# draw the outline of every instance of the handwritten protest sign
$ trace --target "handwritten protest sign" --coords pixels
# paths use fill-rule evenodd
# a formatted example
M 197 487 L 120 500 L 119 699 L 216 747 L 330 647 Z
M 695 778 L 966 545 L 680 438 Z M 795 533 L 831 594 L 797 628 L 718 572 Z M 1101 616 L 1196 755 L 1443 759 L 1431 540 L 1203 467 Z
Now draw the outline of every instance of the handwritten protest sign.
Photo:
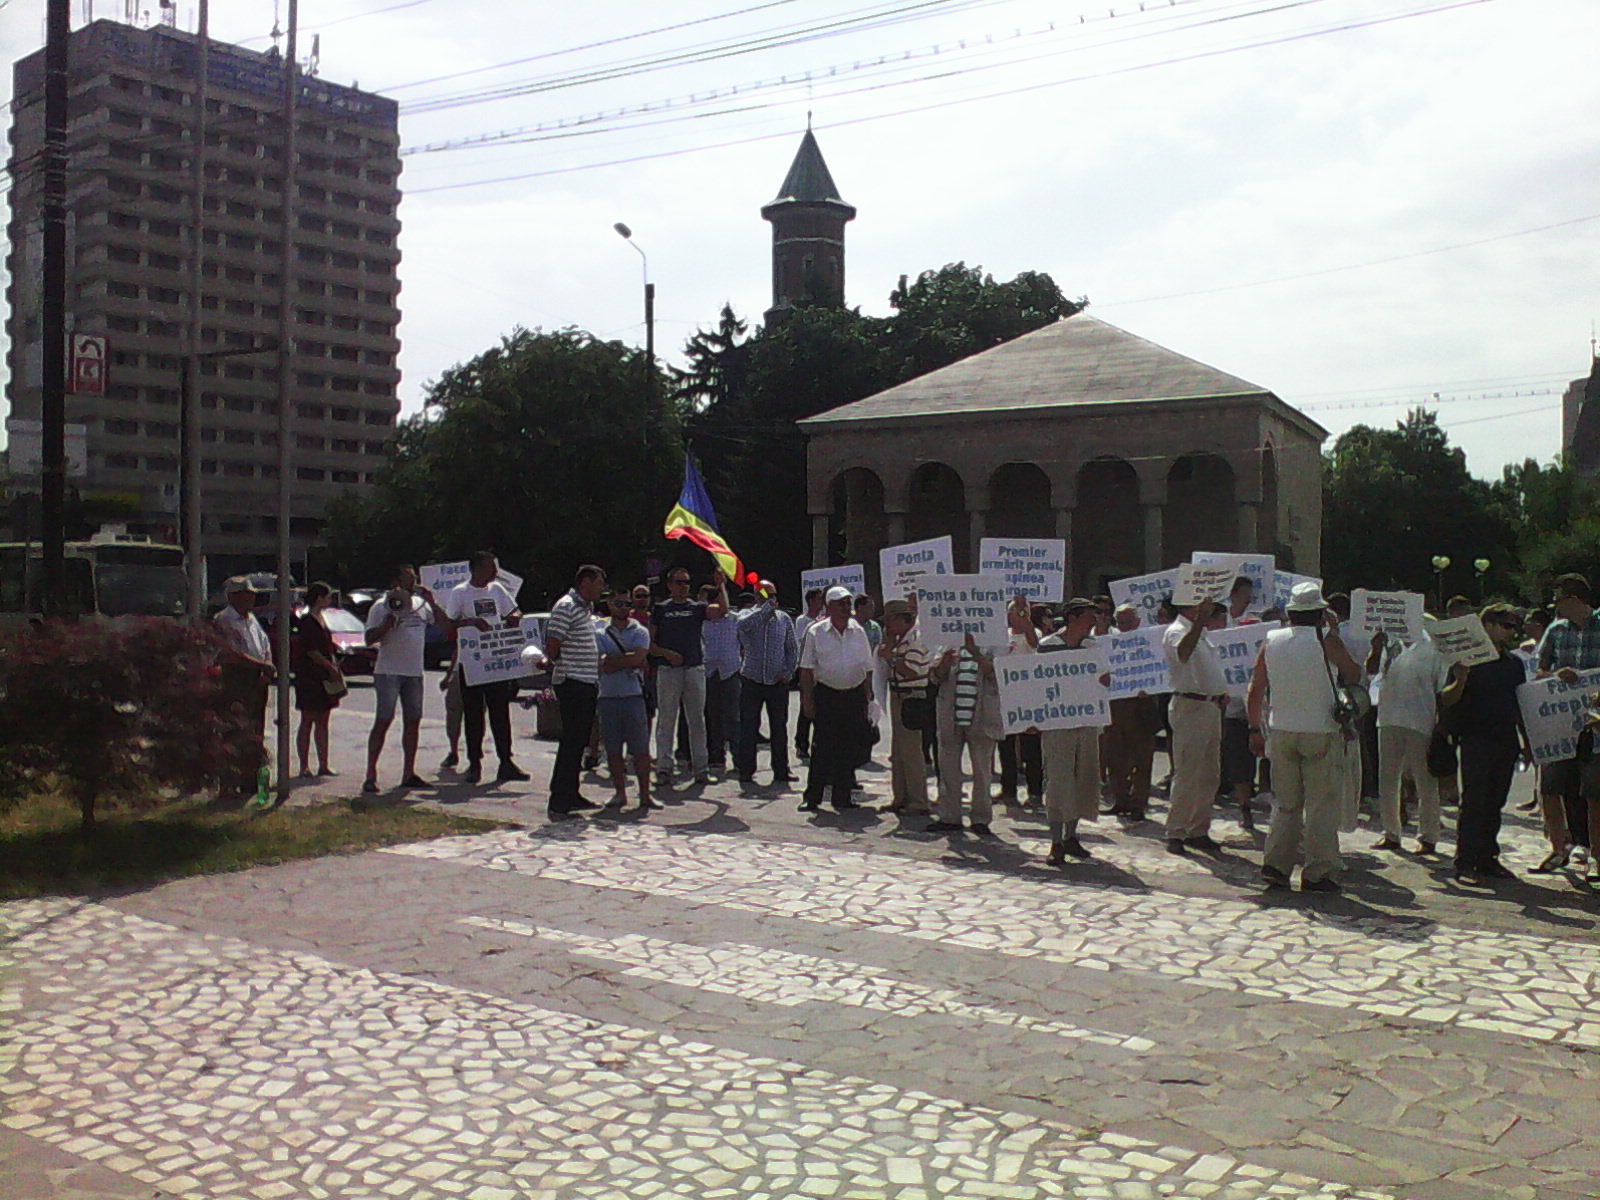
M 527 644 L 538 644 L 540 631 L 535 622 L 524 622 L 522 626 L 481 631 L 468 627 L 458 630 L 458 651 L 465 683 L 474 686 L 485 683 L 505 681 L 521 678 L 531 673 L 521 654 Z
M 834 586 L 841 586 L 850 590 L 854 597 L 866 592 L 865 566 L 861 564 L 855 564 L 811 569 L 801 573 L 801 597 L 814 588 L 819 588 L 825 591 Z
M 1576 756 L 1578 739 L 1584 725 L 1591 695 L 1600 684 L 1600 670 L 1579 671 L 1578 683 L 1568 684 L 1553 676 L 1527 682 L 1517 688 L 1517 698 L 1535 761 L 1539 765 L 1571 759 Z
M 926 577 L 918 581 L 918 627 L 925 645 L 950 647 L 961 645 L 970 632 L 979 648 L 1002 649 L 1009 645 L 1006 605 L 1008 597 L 1004 582 L 996 577 L 980 575 L 946 575 L 938 577 Z
M 917 581 L 926 575 L 950 575 L 954 573 L 952 539 L 947 536 L 883 548 L 880 552 L 880 571 L 884 600 L 905 598 L 917 587 Z
M 1235 575 L 1233 564 L 1211 565 L 1192 563 L 1184 563 L 1177 568 L 1178 581 L 1173 593 L 1173 605 L 1179 609 L 1197 604 L 1209 599 L 1220 603 L 1225 602 Z
M 1442 656 L 1450 663 L 1461 663 L 1469 667 L 1493 661 L 1498 657 L 1477 613 L 1458 618 L 1435 621 L 1428 629 L 1428 633 Z
M 1276 594 L 1275 556 L 1259 554 L 1227 554 L 1209 551 L 1195 551 L 1190 560 L 1197 564 L 1229 567 L 1235 577 L 1242 576 L 1249 578 L 1253 584 L 1252 599 L 1244 612 L 1256 615 L 1272 605 Z
M 1058 603 L 1065 599 L 1066 543 L 1064 539 L 1013 539 L 985 538 L 980 540 L 980 558 L 978 574 L 1002 577 L 1009 595 L 1023 594 L 1033 602 Z
M 1167 626 L 1154 625 L 1142 627 L 1127 633 L 1111 632 L 1096 639 L 1106 650 L 1106 658 L 1111 677 L 1110 698 L 1117 699 L 1145 694 L 1154 695 L 1171 692 L 1170 667 L 1162 640 Z
M 1126 578 L 1112 582 L 1109 586 L 1109 593 L 1116 605 L 1131 604 L 1138 610 L 1145 625 L 1155 623 L 1161 599 L 1173 593 L 1177 586 L 1178 572 L 1175 568 L 1154 573 Z
M 444 592 L 470 579 L 470 564 L 466 561 L 423 565 L 418 570 L 419 581 L 433 592 L 442 605 Z M 498 569 L 497 581 L 503 585 L 514 600 L 516 600 L 524 579 L 503 568 Z
M 1110 724 L 1110 689 L 1100 682 L 1108 669 L 1103 646 L 1082 649 L 1002 656 L 995 661 L 1005 733 L 1009 734 L 1033 728 L 1043 730 L 1106 726 Z
M 1208 632 L 1205 637 L 1215 650 L 1224 674 L 1227 694 L 1240 699 L 1246 698 L 1250 684 L 1256 659 L 1263 641 L 1274 626 L 1266 623 L 1257 623 Z
M 1357 589 L 1352 593 L 1351 623 L 1355 629 L 1365 634 L 1384 632 L 1391 641 L 1416 642 L 1423 634 L 1424 597 L 1419 593 L 1402 591 L 1398 592 L 1369 591 L 1365 589 Z
M 1320 589 L 1322 582 L 1320 578 L 1297 574 L 1277 569 L 1274 573 L 1275 587 L 1275 606 L 1281 609 L 1286 608 L 1295 586 L 1307 582 L 1316 583 Z

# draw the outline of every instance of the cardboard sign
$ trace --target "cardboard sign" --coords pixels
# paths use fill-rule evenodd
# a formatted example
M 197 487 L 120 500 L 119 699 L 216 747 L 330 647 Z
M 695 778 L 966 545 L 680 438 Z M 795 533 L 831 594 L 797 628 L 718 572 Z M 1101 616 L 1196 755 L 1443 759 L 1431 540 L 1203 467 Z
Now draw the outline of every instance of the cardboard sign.
M 1109 726 L 1111 690 L 1100 681 L 1108 670 L 1104 646 L 1099 645 L 1079 650 L 1047 650 L 1034 655 L 1018 654 L 995 659 L 995 666 L 1005 733 L 1009 734 L 1033 728 L 1043 730 Z
M 979 574 L 1003 578 L 1009 595 L 1023 594 L 1032 602 L 1059 603 L 1065 599 L 1066 543 L 1064 539 L 1013 539 L 985 538 L 980 541 Z
M 443 594 L 450 589 L 470 579 L 470 564 L 466 561 L 424 565 L 418 568 L 418 576 L 421 583 L 432 591 L 439 603 L 443 604 Z M 523 583 L 522 578 L 500 566 L 496 581 L 502 583 L 515 602 Z
M 968 632 L 972 635 L 977 647 L 1000 651 L 1010 645 L 1006 610 L 1008 595 L 1003 581 L 995 577 L 980 575 L 945 575 L 938 578 L 926 578 L 917 585 L 918 605 L 917 625 L 925 645 L 949 647 L 962 645 Z
M 1270 631 L 1278 626 L 1272 624 L 1258 623 L 1211 631 L 1204 635 L 1208 643 L 1215 649 L 1219 663 L 1224 673 L 1227 694 L 1238 699 L 1246 699 L 1261 645 Z
M 1178 581 L 1173 593 L 1173 606 L 1180 609 L 1201 603 L 1208 599 L 1220 604 L 1225 604 L 1236 572 L 1234 564 L 1210 565 L 1186 562 L 1177 568 Z
M 1258 614 L 1272 606 L 1276 595 L 1276 569 L 1274 556 L 1259 554 L 1226 554 L 1208 551 L 1195 551 L 1190 560 L 1197 564 L 1230 567 L 1235 577 L 1244 576 L 1251 580 L 1253 587 L 1251 602 L 1244 611 L 1248 614 Z
M 1589 707 L 1589 698 L 1600 685 L 1600 668 L 1579 672 L 1578 683 L 1568 684 L 1553 676 L 1527 682 L 1517 688 L 1517 698 L 1535 761 L 1540 765 L 1572 759 L 1577 754 L 1577 744 Z
M 1469 667 L 1495 661 L 1499 656 L 1488 636 L 1477 613 L 1464 617 L 1434 622 L 1427 630 L 1442 656 L 1450 663 L 1461 663 Z
M 1296 573 L 1278 570 L 1274 572 L 1275 608 L 1286 609 L 1294 587 L 1304 582 L 1314 582 L 1321 588 L 1322 582 L 1320 578 L 1297 574 Z
M 540 645 L 541 631 L 537 622 L 524 622 L 521 626 L 480 631 L 468 626 L 458 630 L 458 652 L 465 684 L 475 686 L 485 683 L 519 679 L 531 673 L 522 656 L 523 649 L 529 644 Z
M 825 592 L 831 587 L 841 586 L 850 590 L 853 597 L 866 593 L 866 581 L 864 564 L 856 564 L 811 569 L 801 573 L 801 598 L 815 587 Z
M 1176 568 L 1144 575 L 1130 577 L 1112 582 L 1109 586 L 1109 592 L 1115 605 L 1130 604 L 1140 611 L 1142 623 L 1148 625 L 1156 623 L 1160 600 L 1176 591 L 1179 573 Z
M 883 548 L 880 552 L 880 571 L 884 601 L 905 598 L 917 587 L 917 581 L 928 575 L 954 575 L 952 538 L 947 536 Z
M 1418 593 L 1402 591 L 1396 592 L 1369 591 L 1365 589 L 1356 589 L 1351 596 L 1351 623 L 1354 629 L 1369 635 L 1383 631 L 1390 641 L 1402 641 L 1408 644 L 1419 640 L 1423 633 L 1424 597 Z
M 1106 650 L 1106 658 L 1111 677 L 1110 698 L 1117 699 L 1145 694 L 1156 695 L 1171 692 L 1170 665 L 1165 652 L 1163 639 L 1167 626 L 1152 625 L 1142 627 L 1127 633 L 1111 632 L 1096 639 Z

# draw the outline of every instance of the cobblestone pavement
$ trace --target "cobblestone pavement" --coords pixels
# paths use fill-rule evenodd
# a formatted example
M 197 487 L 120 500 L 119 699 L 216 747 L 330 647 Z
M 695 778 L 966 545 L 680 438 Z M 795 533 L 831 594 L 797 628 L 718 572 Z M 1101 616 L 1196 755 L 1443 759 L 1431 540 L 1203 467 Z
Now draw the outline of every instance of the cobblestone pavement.
M 798 815 L 792 793 L 719 784 L 672 794 L 665 813 L 546 824 L 541 815 L 548 749 L 522 741 L 533 784 L 429 792 L 430 801 L 524 820 L 529 828 L 179 882 L 124 896 L 8 904 L 0 1021 L 0 1198 L 45 1198 L 552 1197 L 1065 1197 L 1128 1200 L 1162 1197 L 1580 1198 L 1600 1196 L 1600 965 L 1594 896 L 1567 875 L 1472 892 L 1449 885 L 1438 862 L 1360 852 L 1370 833 L 1348 837 L 1350 892 L 1334 898 L 1259 891 L 1259 838 L 1221 821 L 1222 854 L 1181 859 L 1164 854 L 1156 826 L 1095 828 L 1092 862 L 1048 870 L 1036 812 L 1006 809 L 994 839 L 932 838 L 881 813 Z M 302 796 L 354 792 L 359 721 L 341 711 L 340 780 Z M 1515 817 L 1507 858 L 1524 866 L 1538 854 L 1538 837 Z M 423 758 L 437 762 L 439 731 L 427 727 Z

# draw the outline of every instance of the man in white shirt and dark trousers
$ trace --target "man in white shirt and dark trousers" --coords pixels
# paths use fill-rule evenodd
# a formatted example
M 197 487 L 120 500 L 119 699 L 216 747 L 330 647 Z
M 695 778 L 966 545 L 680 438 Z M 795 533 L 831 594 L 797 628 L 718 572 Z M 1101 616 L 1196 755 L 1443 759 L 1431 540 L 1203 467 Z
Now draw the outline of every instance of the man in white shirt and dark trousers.
M 594 604 L 606 587 L 606 575 L 600 567 L 587 563 L 577 570 L 574 586 L 555 603 L 545 629 L 547 655 L 552 664 L 552 685 L 560 707 L 561 732 L 550 781 L 548 816 L 555 818 L 598 806 L 579 794 L 579 777 L 583 755 L 589 741 L 597 709 L 600 660 L 593 615 Z
M 867 713 L 874 662 L 866 633 L 852 617 L 853 595 L 847 588 L 835 586 L 825 594 L 826 617 L 811 624 L 802 643 L 800 665 L 802 712 L 812 720 L 812 753 L 801 810 L 814 811 L 820 809 L 824 788 L 832 788 L 831 802 L 838 811 L 860 807 L 852 798 L 856 765 L 865 759 L 870 737 Z
M 486 709 L 499 763 L 497 782 L 524 781 L 530 777 L 514 763 L 509 708 L 515 684 L 497 681 L 475 685 L 463 684 L 462 693 L 465 736 L 469 765 L 464 778 L 471 783 L 481 782 L 483 742 Z M 503 626 L 516 627 L 522 616 L 506 586 L 497 582 L 498 568 L 493 552 L 480 550 L 469 558 L 470 579 L 449 591 L 444 608 L 452 623 L 452 633 L 467 626 L 484 632 Z
M 1182 608 L 1163 636 L 1173 691 L 1169 712 L 1172 772 L 1166 833 L 1168 852 L 1184 856 L 1191 847 L 1213 852 L 1220 848 L 1208 833 L 1221 772 L 1221 732 L 1227 684 L 1215 650 L 1203 636 L 1217 608 L 1213 600 Z

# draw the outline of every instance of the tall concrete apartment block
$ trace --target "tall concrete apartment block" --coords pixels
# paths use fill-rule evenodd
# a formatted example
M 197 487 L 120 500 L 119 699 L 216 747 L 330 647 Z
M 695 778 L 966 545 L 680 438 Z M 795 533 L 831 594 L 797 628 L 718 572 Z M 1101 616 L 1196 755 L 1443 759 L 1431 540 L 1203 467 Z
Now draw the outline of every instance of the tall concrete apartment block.
M 88 425 L 88 476 L 73 482 L 85 496 L 136 508 L 132 529 L 176 537 L 179 490 L 181 365 L 188 331 L 197 38 L 179 30 L 95 21 L 72 34 L 70 62 L 68 321 L 74 332 L 106 335 L 111 356 L 105 396 L 68 396 L 68 421 Z M 398 105 L 387 98 L 304 77 L 298 101 L 290 428 L 294 437 L 291 540 L 297 559 L 317 538 L 331 499 L 371 482 L 394 430 L 398 405 Z M 275 345 L 279 328 L 282 273 L 283 66 L 276 56 L 211 41 L 209 51 L 203 238 L 202 352 Z M 202 509 L 211 576 L 271 561 L 277 540 L 278 358 L 270 352 L 206 358 L 201 369 Z M 25 418 L 39 415 L 41 191 L 37 159 L 43 139 L 43 51 L 17 62 L 11 148 L 8 317 L 11 414 Z

